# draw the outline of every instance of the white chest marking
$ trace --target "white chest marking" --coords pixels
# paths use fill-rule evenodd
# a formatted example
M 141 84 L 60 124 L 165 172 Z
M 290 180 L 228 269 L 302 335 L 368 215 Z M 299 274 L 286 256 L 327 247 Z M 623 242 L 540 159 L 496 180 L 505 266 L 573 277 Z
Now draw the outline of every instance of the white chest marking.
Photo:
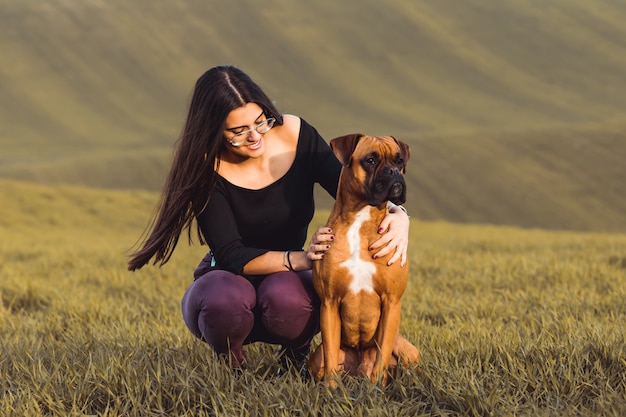
M 360 230 L 363 223 L 370 219 L 370 207 L 367 206 L 358 212 L 353 223 L 350 227 L 347 233 L 347 238 L 349 242 L 350 253 L 350 257 L 340 265 L 347 268 L 352 278 L 349 288 L 355 295 L 361 291 L 372 292 L 374 291 L 372 278 L 377 268 L 372 263 L 364 261 L 360 258 L 361 244 L 361 239 Z

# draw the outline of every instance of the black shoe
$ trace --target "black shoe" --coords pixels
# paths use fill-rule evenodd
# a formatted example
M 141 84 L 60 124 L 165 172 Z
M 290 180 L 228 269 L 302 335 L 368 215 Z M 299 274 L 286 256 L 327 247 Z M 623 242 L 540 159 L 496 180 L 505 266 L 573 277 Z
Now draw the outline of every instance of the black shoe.
M 282 376 L 291 370 L 300 376 L 304 380 L 310 379 L 310 375 L 308 369 L 306 361 L 310 351 L 310 345 L 298 349 L 286 348 L 284 347 L 279 350 L 276 355 L 279 366 L 277 373 L 278 378 Z

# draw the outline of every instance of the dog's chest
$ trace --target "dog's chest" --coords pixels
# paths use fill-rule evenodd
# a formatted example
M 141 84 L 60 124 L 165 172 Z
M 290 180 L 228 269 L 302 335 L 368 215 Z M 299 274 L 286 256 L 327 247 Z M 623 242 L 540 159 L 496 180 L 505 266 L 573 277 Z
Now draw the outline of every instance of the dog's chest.
M 374 292 L 374 276 L 376 272 L 376 267 L 371 261 L 363 259 L 364 248 L 369 244 L 362 233 L 362 226 L 371 220 L 370 207 L 366 206 L 357 213 L 353 222 L 347 230 L 345 238 L 347 239 L 349 250 L 349 257 L 339 265 L 347 269 L 349 281 L 348 286 L 349 291 L 357 295 L 360 291 L 370 292 Z

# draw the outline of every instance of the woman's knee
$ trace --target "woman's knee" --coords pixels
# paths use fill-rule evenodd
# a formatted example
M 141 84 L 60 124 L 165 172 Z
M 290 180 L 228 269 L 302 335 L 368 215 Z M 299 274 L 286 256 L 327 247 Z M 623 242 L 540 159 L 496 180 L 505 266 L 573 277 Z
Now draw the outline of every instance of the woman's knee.
M 263 310 L 270 308 L 275 309 L 284 309 L 286 313 L 300 310 L 308 312 L 312 311 L 315 307 L 317 300 L 311 285 L 310 288 L 306 278 L 293 272 L 282 272 L 268 275 L 260 285 L 258 291 L 258 301 Z
M 200 338 L 205 329 L 200 328 L 199 322 L 205 322 L 202 327 L 207 326 L 207 322 L 216 321 L 215 326 L 219 326 L 218 321 L 227 321 L 232 318 L 239 320 L 243 317 L 248 316 L 252 319 L 252 311 L 256 303 L 256 296 L 254 287 L 244 278 L 226 271 L 213 270 L 200 277 L 189 286 L 182 300 L 183 317 L 190 330 Z
M 264 327 L 276 337 L 286 343 L 296 342 L 301 343 L 307 343 L 317 331 L 319 319 L 318 307 L 319 303 L 313 289 L 308 287 L 306 275 L 304 278 L 292 272 L 282 272 L 266 277 L 258 289 L 258 302 L 262 312 Z

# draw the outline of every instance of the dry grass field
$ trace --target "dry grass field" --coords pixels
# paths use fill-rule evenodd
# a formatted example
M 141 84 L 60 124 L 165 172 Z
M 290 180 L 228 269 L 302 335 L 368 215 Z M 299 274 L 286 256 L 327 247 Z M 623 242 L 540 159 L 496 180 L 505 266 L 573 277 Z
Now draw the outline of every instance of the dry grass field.
M 411 232 L 409 287 L 403 300 L 402 332 L 422 350 L 422 374 L 402 368 L 395 380 L 385 389 L 358 378 L 346 378 L 335 392 L 291 374 L 276 378 L 275 345 L 250 345 L 251 368 L 236 376 L 223 364 L 215 360 L 207 346 L 192 337 L 182 322 L 178 303 L 205 248 L 181 244 L 170 263 L 161 269 L 147 267 L 133 274 L 125 270 L 125 255 L 142 231 L 156 196 L 151 194 L 36 185 L 1 180 L 0 185 L 0 363 L 0 416 L 150 416 L 173 415 L 216 416 L 408 416 L 593 415 L 620 416 L 626 414 L 626 335 L 623 324 L 626 319 L 626 235 L 556 232 L 500 227 L 413 221 Z M 325 214 L 321 212 L 314 222 L 321 223 Z
M 16 416 L 626 416 L 626 103 L 626 0 L 449 0 L 241 1 L 199 0 L 0 0 L 0 277 L 0 417 Z M 409 285 L 403 301 L 402 332 L 422 351 L 422 373 L 403 368 L 386 389 L 357 378 L 347 378 L 333 391 L 293 374 L 276 377 L 275 346 L 249 345 L 250 369 L 236 376 L 184 327 L 179 302 L 206 248 L 182 242 L 165 268 L 146 267 L 135 273 L 126 271 L 126 256 L 144 229 L 164 178 L 194 82 L 209 67 L 225 63 L 238 65 L 260 83 L 284 113 L 298 114 L 314 125 L 327 140 L 352 132 L 394 135 L 411 145 L 412 154 L 407 173 L 408 209 L 412 216 Z M 330 200 L 321 197 L 313 228 L 323 223 Z

